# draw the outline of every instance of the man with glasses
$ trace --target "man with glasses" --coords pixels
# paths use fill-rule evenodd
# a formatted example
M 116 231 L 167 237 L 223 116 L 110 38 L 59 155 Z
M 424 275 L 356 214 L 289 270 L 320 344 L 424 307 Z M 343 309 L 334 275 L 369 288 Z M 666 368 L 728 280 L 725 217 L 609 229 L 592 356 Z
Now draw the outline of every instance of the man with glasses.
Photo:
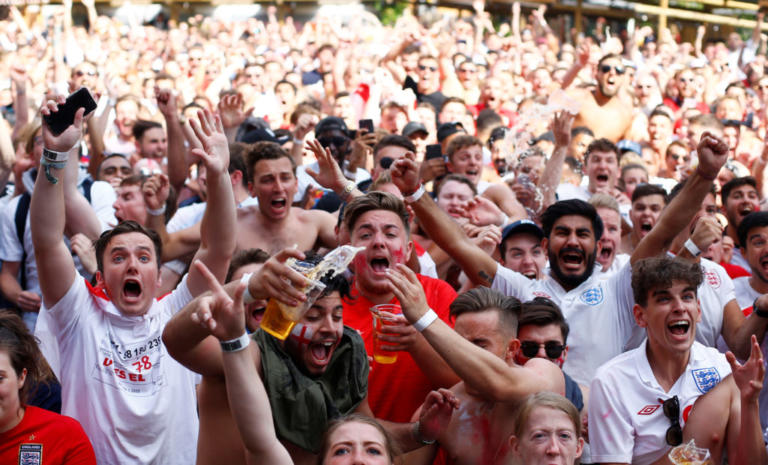
M 562 369 L 563 363 L 567 360 L 568 347 L 566 342 L 569 331 L 569 327 L 560 309 L 553 301 L 543 297 L 536 297 L 531 301 L 522 303 L 517 338 L 520 342 L 520 349 L 515 356 L 515 362 L 519 365 L 525 365 L 531 358 L 540 358 L 549 360 Z M 580 412 L 584 407 L 582 389 L 569 375 L 563 373 L 565 384 L 565 397 L 569 399 Z
M 434 56 L 424 55 L 419 58 L 418 64 L 416 69 L 418 81 L 414 80 L 411 76 L 407 76 L 403 85 L 404 89 L 412 89 L 416 95 L 419 103 L 426 102 L 432 105 L 437 112 L 441 108 L 446 97 L 441 91 L 440 70 L 438 61 Z
M 436 445 L 420 449 L 408 456 L 408 464 L 432 464 L 438 445 L 445 451 L 450 463 L 472 463 L 495 464 L 507 463 L 512 457 L 511 450 L 506 446 L 515 426 L 513 413 L 527 395 L 542 391 L 554 392 L 562 395 L 565 391 L 562 371 L 550 361 L 535 357 L 522 364 L 516 362 L 520 351 L 520 341 L 517 337 L 521 304 L 516 298 L 503 295 L 486 287 L 478 287 L 456 297 L 450 306 L 450 315 L 455 324 L 453 329 L 443 322 L 435 320 L 420 330 L 428 342 L 463 380 L 450 389 L 460 402 L 460 406 L 438 436 Z M 424 301 L 424 291 L 411 280 L 409 271 L 399 269 L 390 273 L 394 291 L 409 322 L 417 326 L 422 314 L 428 313 Z M 412 418 L 418 418 L 421 411 L 417 411 Z M 402 293 L 406 288 L 414 292 Z
M 693 70 L 689 68 L 684 68 L 676 73 L 673 82 L 677 92 L 677 97 L 667 97 L 663 100 L 664 105 L 672 109 L 676 117 L 679 117 L 685 109 L 694 108 L 704 114 L 710 113 L 709 108 L 705 102 L 698 101 L 697 96 L 698 87 L 696 84 L 696 76 Z
M 574 127 L 585 126 L 592 130 L 596 138 L 606 138 L 614 142 L 623 139 L 625 134 L 630 128 L 633 118 L 632 112 L 626 110 L 633 104 L 628 97 L 623 97 L 620 93 L 625 77 L 625 68 L 619 55 L 609 54 L 602 57 L 598 63 L 596 76 L 597 86 L 592 90 L 581 88 L 568 89 L 570 96 L 578 100 L 581 105 L 580 110 L 573 124 Z M 579 69 L 587 65 L 586 61 L 577 61 L 574 66 Z
M 642 260 L 634 265 L 632 285 L 635 302 L 633 312 L 637 324 L 646 330 L 648 338 L 640 347 L 616 357 L 600 368 L 590 386 L 589 417 L 589 434 L 592 460 L 596 463 L 645 465 L 668 463 L 665 457 L 670 448 L 682 444 L 684 435 L 683 427 L 695 402 L 723 381 L 736 389 L 731 373 L 745 374 L 731 353 L 728 358 L 713 348 L 708 348 L 695 341 L 696 326 L 702 317 L 696 290 L 705 278 L 700 265 L 664 256 Z M 729 446 L 729 457 L 735 461 L 739 452 L 734 441 L 726 441 L 722 435 L 719 440 Z M 698 446 L 708 445 L 712 440 L 711 436 L 693 435 Z M 739 435 L 739 421 L 728 425 L 728 434 Z M 753 364 L 760 354 L 754 347 L 748 365 Z

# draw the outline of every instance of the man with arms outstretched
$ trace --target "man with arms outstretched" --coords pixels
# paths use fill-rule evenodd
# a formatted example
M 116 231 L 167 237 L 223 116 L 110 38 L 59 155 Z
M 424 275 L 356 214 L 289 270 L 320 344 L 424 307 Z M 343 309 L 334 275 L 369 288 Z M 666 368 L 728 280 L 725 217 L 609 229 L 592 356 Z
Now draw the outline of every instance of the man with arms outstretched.
M 48 311 L 61 353 L 62 413 L 78 419 L 93 443 L 99 463 L 157 463 L 187 465 L 194 462 L 198 420 L 195 410 L 194 375 L 169 357 L 161 339 L 163 327 L 173 314 L 207 287 L 199 271 L 193 269 L 173 293 L 159 300 L 154 299 L 160 283 L 159 272 L 160 243 L 157 235 L 134 222 L 126 222 L 102 235 L 96 245 L 98 268 L 95 288 L 77 275 L 71 256 L 62 239 L 65 224 L 75 224 L 91 212 L 80 206 L 84 200 L 69 186 L 62 167 L 78 163 L 76 145 L 82 134 L 83 112 L 80 108 L 73 124 L 56 137 L 43 125 L 45 175 L 38 176 L 30 208 L 31 228 L 43 297 L 44 313 Z M 209 267 L 218 279 L 223 278 L 235 245 L 234 230 L 235 217 L 231 186 L 226 175 L 229 154 L 221 123 L 210 115 L 200 113 L 200 123 L 191 122 L 205 149 L 191 152 L 207 164 L 209 205 L 203 220 L 202 242 L 197 257 Z M 56 113 L 63 98 L 49 100 L 40 112 L 45 116 Z

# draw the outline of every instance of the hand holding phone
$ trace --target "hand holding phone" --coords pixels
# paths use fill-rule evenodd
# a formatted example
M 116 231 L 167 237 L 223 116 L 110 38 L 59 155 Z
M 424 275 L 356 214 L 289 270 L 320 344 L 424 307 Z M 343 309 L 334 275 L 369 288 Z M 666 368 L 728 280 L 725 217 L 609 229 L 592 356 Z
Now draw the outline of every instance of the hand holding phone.
M 58 111 L 42 116 L 49 130 L 54 136 L 58 136 L 74 123 L 76 112 L 81 108 L 85 108 L 84 117 L 96 109 L 96 103 L 87 88 L 83 87 L 68 96 L 64 104 L 58 106 Z
M 370 134 L 374 132 L 374 128 L 373 121 L 370 119 L 361 119 L 358 126 L 360 130 L 366 130 L 366 134 Z

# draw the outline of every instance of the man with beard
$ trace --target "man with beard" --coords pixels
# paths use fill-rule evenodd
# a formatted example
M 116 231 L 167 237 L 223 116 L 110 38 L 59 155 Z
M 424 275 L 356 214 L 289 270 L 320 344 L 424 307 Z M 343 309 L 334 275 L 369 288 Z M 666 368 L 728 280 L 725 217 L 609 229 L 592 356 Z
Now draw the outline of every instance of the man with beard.
M 590 198 L 589 202 L 597 211 L 603 224 L 603 234 L 598 243 L 598 252 L 596 260 L 602 267 L 602 274 L 609 274 L 617 272 L 626 264 L 629 259 L 629 255 L 621 253 L 618 250 L 621 239 L 621 219 L 618 202 L 612 197 L 606 194 L 599 193 L 594 195 Z
M 632 224 L 632 228 L 630 233 L 622 237 L 620 249 L 622 253 L 631 253 L 639 243 L 651 230 L 656 223 L 662 211 L 667 204 L 667 192 L 661 187 L 650 184 L 639 184 L 632 193 L 632 202 L 629 217 Z
M 608 54 L 601 58 L 597 66 L 597 86 L 594 90 L 582 89 L 569 89 L 568 94 L 579 101 L 581 107 L 573 126 L 585 126 L 592 130 L 596 138 L 606 138 L 614 142 L 622 139 L 624 135 L 630 128 L 633 118 L 632 112 L 626 110 L 631 105 L 631 101 L 626 101 L 618 94 L 622 86 L 626 69 L 623 64 L 620 55 Z M 579 65 L 583 67 L 586 63 L 577 62 L 575 66 Z
M 726 227 L 725 233 L 733 239 L 736 245 L 731 262 L 732 264 L 740 266 L 745 269 L 749 269 L 749 264 L 746 259 L 742 256 L 741 249 L 744 245 L 739 242 L 738 229 L 743 218 L 749 214 L 760 210 L 760 197 L 755 179 L 751 177 L 741 177 L 733 179 L 722 186 L 721 195 L 721 201 L 728 223 Z
M 559 201 L 548 207 L 541 217 L 545 237 L 542 243 L 548 252 L 550 266 L 549 279 L 533 281 L 500 265 L 466 238 L 463 233 L 422 191 L 415 162 L 407 158 L 393 163 L 392 178 L 415 212 L 422 226 L 442 249 L 447 251 L 462 267 L 467 276 L 476 284 L 489 286 L 525 301 L 537 296 L 548 297 L 564 309 L 566 319 L 573 330 L 568 360 L 563 369 L 579 383 L 586 384 L 591 380 L 597 367 L 622 352 L 634 325 L 632 318 L 631 269 L 628 265 L 607 279 L 594 272 L 597 244 L 603 232 L 603 225 L 594 207 L 580 200 Z M 630 262 L 666 251 L 675 234 L 690 221 L 727 156 L 727 146 L 716 138 L 706 135 L 699 145 L 700 164 L 679 196 L 660 219 L 663 227 L 653 229 L 636 249 Z M 594 338 L 594 333 L 605 337 Z

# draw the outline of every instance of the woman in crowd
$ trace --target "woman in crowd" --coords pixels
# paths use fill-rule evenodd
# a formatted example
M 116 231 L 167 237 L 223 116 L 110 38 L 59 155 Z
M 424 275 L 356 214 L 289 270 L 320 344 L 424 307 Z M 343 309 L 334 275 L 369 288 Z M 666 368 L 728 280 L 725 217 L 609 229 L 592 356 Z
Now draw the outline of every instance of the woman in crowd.
M 510 444 L 516 456 L 521 459 L 521 463 L 528 465 L 543 463 L 550 463 L 556 458 L 561 459 L 555 463 L 561 463 L 565 465 L 574 465 L 582 453 L 584 440 L 581 436 L 581 423 L 578 411 L 572 403 L 564 397 L 550 392 L 539 392 L 528 397 L 520 407 L 517 413 L 515 433 L 510 439 Z
M 32 463 L 50 465 L 95 465 L 96 461 L 92 446 L 79 423 L 74 419 L 26 404 L 32 387 L 36 385 L 45 370 L 45 365 L 35 340 L 22 321 L 15 313 L 0 311 L 0 463 L 6 464 L 17 463 Z

